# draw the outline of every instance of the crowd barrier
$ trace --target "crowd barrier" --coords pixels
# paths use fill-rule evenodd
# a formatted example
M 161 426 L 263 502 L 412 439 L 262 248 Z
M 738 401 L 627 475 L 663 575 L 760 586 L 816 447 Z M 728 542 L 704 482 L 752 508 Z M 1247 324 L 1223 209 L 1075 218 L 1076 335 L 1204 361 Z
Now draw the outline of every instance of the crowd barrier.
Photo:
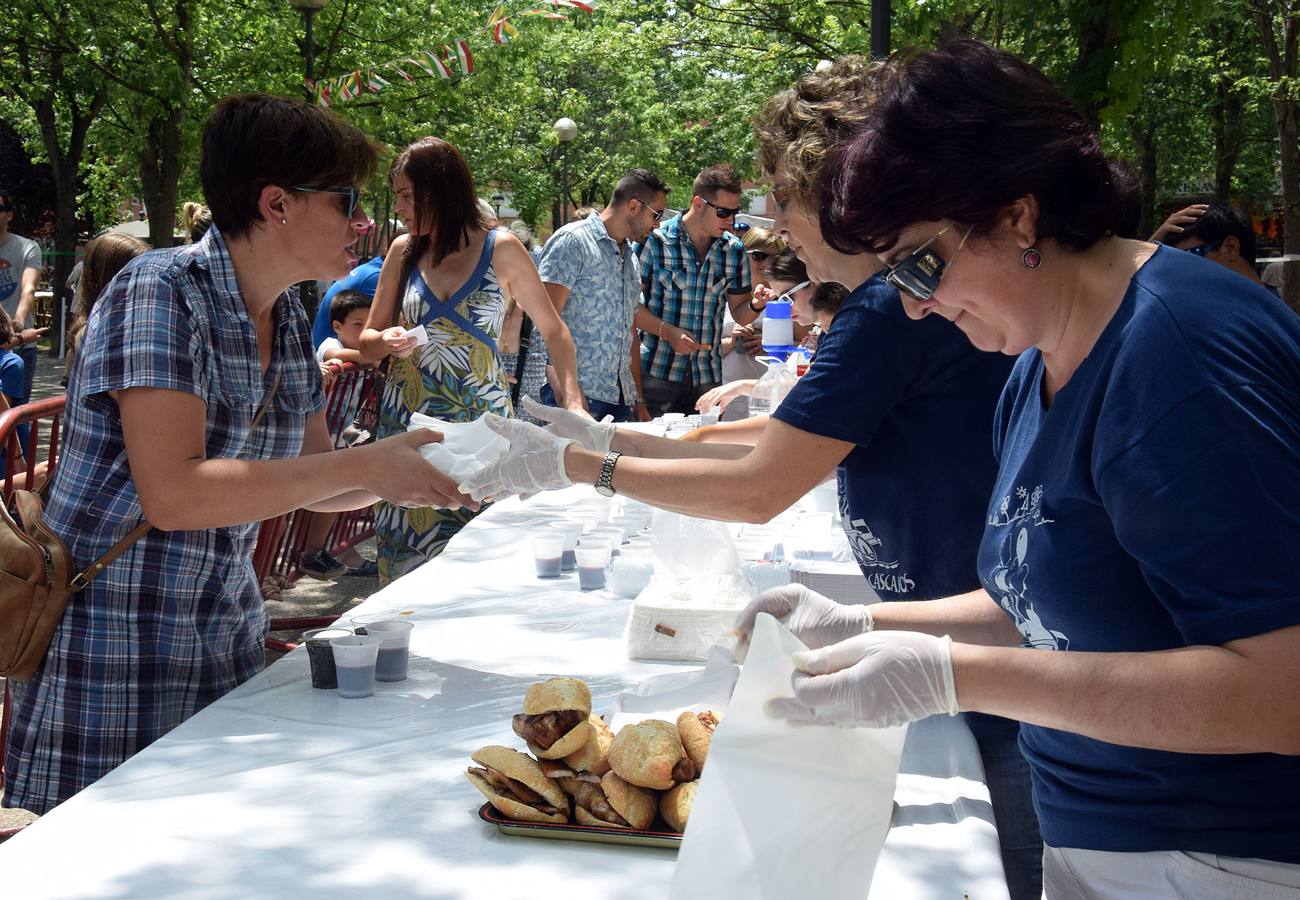
M 19 406 L 0 414 L 0 442 L 6 462 L 2 483 L 3 501 L 7 504 L 14 490 L 38 490 L 45 479 L 53 476 L 58 459 L 66 397 L 60 396 Z M 359 437 L 358 432 L 374 433 L 382 375 L 375 370 L 347 364 L 327 392 L 326 414 L 330 432 L 337 447 Z M 278 578 L 285 584 L 291 584 L 301 576 L 298 565 L 311 515 L 299 510 L 261 522 L 253 563 L 260 584 L 265 585 L 270 578 Z M 333 554 L 368 539 L 374 532 L 374 516 L 370 508 L 339 514 L 327 537 L 326 546 Z M 270 631 L 300 630 L 332 624 L 336 616 L 270 618 Z M 3 757 L 9 726 L 10 707 L 6 681 L 3 710 L 0 716 L 0 761 Z M 286 651 L 294 648 L 294 644 L 268 637 L 267 649 Z M 31 426 L 21 447 L 18 428 L 21 424 Z M 0 829 L 1 842 L 20 829 Z M 19 460 L 35 461 L 19 473 Z M 0 768 L 0 788 L 4 776 Z

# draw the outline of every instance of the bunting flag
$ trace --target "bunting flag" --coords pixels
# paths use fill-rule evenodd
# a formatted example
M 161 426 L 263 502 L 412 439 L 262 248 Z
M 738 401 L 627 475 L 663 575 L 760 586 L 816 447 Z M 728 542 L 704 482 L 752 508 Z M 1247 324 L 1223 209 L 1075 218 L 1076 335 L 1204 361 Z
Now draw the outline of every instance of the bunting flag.
M 375 68 L 361 69 L 334 78 L 305 82 L 307 90 L 315 96 L 318 104 L 327 108 L 334 103 L 355 99 L 366 92 L 378 93 L 392 84 L 377 70 L 388 69 L 406 82 L 417 81 L 410 71 L 418 69 L 431 78 L 448 81 L 454 77 L 452 65 L 457 67 L 461 76 L 473 74 L 475 64 L 470 42 L 464 38 L 453 38 L 451 44 L 442 44 L 441 51 L 425 50 L 412 57 L 381 64 Z M 554 20 L 564 20 L 568 15 L 555 11 L 555 6 L 592 13 L 596 0 L 527 0 L 531 4 L 546 4 L 515 13 L 519 17 L 541 17 Z M 488 18 L 485 28 L 491 35 L 494 45 L 505 44 L 519 37 L 519 28 L 508 20 L 511 16 L 504 6 L 497 6 Z
M 463 75 L 473 74 L 473 58 L 468 43 L 463 39 L 457 39 L 455 43 L 456 45 L 456 55 L 460 65 Z

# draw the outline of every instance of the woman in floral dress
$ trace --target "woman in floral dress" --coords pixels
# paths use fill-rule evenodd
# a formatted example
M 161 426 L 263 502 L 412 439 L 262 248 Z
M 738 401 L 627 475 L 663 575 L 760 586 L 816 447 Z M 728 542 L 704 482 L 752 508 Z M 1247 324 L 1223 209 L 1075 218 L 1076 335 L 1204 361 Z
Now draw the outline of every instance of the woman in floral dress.
M 500 363 L 498 343 L 509 294 L 527 312 L 550 349 L 567 407 L 582 410 L 582 393 L 577 381 L 575 352 L 569 331 L 550 302 L 527 250 L 515 235 L 493 229 L 482 218 L 469 169 L 457 149 L 440 138 L 425 137 L 402 151 L 390 170 L 397 215 L 411 225 L 410 234 L 397 238 L 387 255 L 361 347 L 369 359 L 393 357 L 382 396 L 378 432 L 380 438 L 406 430 L 413 412 L 457 422 L 473 421 L 486 412 L 510 416 L 508 374 Z M 404 508 L 381 502 L 376 514 L 379 578 L 385 585 L 436 555 L 474 514 L 466 509 Z M 427 340 L 421 344 L 407 329 L 423 329 Z

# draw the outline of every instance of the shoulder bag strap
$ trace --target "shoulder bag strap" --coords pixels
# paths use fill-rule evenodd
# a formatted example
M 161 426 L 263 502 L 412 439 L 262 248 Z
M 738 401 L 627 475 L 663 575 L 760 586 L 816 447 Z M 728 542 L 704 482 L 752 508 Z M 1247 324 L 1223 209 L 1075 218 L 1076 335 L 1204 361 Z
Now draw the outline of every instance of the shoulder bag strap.
M 511 393 L 512 405 L 517 407 L 520 401 L 528 355 L 530 351 L 532 332 L 532 323 L 530 317 L 521 309 L 522 319 L 520 329 L 519 347 L 515 369 L 515 382 L 511 387 Z
M 116 543 L 103 555 L 88 567 L 76 575 L 70 582 L 70 590 L 81 591 L 105 568 L 146 534 L 153 526 L 146 518 L 127 535 Z M 249 429 L 250 435 L 256 430 L 263 420 L 277 392 L 282 372 L 278 370 L 270 390 L 265 397 Z

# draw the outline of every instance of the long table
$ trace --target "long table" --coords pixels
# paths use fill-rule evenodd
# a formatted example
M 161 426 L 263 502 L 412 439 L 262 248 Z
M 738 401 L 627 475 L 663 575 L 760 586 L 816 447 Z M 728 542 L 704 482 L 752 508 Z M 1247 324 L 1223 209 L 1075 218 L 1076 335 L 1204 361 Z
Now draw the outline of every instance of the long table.
M 0 847 L 0 897 L 388 898 L 664 898 L 667 894 L 676 855 L 667 850 L 540 840 L 502 835 L 475 816 L 482 799 L 463 776 L 471 752 L 490 742 L 518 745 L 509 724 L 527 686 L 546 674 L 574 675 L 589 681 L 598 712 L 644 678 L 693 666 L 627 660 L 622 635 L 629 604 L 605 592 L 580 593 L 574 579 L 543 581 L 534 578 L 527 536 L 592 491 L 579 486 L 521 503 L 511 499 L 489 509 L 452 541 L 445 554 L 376 594 L 349 615 L 407 613 L 415 622 L 409 680 L 377 687 L 375 697 L 355 702 L 310 687 L 305 649 L 292 652 Z M 989 799 L 975 742 L 959 719 L 934 718 L 912 725 L 905 750 L 892 828 L 877 868 L 870 898 L 1004 900 L 1006 893 Z

